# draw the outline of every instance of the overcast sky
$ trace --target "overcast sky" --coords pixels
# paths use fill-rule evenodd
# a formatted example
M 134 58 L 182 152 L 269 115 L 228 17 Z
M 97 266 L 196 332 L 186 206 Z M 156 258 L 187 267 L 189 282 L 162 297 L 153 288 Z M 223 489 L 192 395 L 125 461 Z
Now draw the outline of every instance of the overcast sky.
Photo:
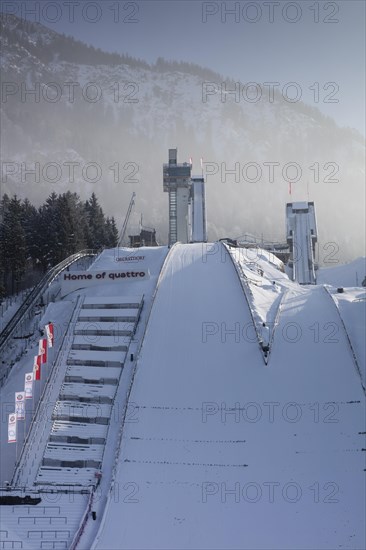
M 34 1 L 3 2 L 3 9 L 38 20 L 57 31 L 64 32 L 102 49 L 126 53 L 153 63 L 160 56 L 169 59 L 189 61 L 208 67 L 224 75 L 244 82 L 276 82 L 291 94 L 295 93 L 295 88 L 285 88 L 288 82 L 297 82 L 297 93 L 301 92 L 303 101 L 317 106 L 343 126 L 353 126 L 365 135 L 365 0 L 343 0 L 334 2 L 307 0 L 292 2 L 258 0 L 252 1 L 203 2 L 195 0 L 165 1 L 146 0 L 132 1 L 104 0 L 100 2 L 60 0 L 34 2 Z

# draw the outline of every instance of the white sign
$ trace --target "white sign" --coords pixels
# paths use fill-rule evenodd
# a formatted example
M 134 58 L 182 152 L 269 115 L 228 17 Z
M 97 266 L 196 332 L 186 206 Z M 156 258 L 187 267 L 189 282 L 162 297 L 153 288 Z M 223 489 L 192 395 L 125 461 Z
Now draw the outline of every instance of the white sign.
M 25 386 L 24 384 L 25 399 L 28 399 L 33 397 L 33 372 L 31 372 L 25 374 Z
M 75 290 L 106 283 L 123 284 L 149 279 L 150 274 L 148 269 L 136 268 L 132 268 L 128 270 L 119 270 L 119 269 L 103 271 L 79 271 L 63 272 L 61 279 L 61 297 Z
M 116 262 L 137 262 L 142 261 L 146 258 L 145 257 L 144 255 L 136 255 L 134 256 L 117 256 L 115 259 Z
M 16 439 L 17 433 L 17 417 L 16 413 L 11 413 L 10 415 L 9 413 L 8 424 L 8 443 L 15 442 L 16 442 L 17 438 Z
M 25 392 L 15 392 L 15 403 L 16 415 L 18 420 L 22 420 L 25 419 Z

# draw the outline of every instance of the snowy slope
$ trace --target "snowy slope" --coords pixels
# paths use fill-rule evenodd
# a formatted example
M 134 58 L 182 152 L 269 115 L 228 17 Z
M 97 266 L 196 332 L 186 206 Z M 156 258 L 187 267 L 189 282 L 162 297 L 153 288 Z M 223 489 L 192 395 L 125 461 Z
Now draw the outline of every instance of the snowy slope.
M 87 409 L 110 421 L 95 424 L 95 438 L 108 438 L 104 451 L 94 442 L 87 451 L 103 456 L 101 482 L 88 509 L 88 499 L 71 494 L 72 508 L 63 496 L 52 520 L 60 543 L 80 535 L 78 550 L 149 549 L 319 549 L 350 548 L 360 550 L 365 547 L 364 529 L 365 505 L 364 468 L 365 398 L 352 350 L 363 367 L 365 314 L 363 290 L 349 288 L 341 295 L 332 286 L 298 286 L 283 273 L 281 263 L 267 252 L 238 249 L 228 249 L 221 243 L 139 249 L 138 257 L 128 249 L 105 250 L 89 270 L 149 269 L 150 279 L 101 284 L 72 293 L 67 298 L 50 305 L 39 324 L 56 318 L 61 332 L 65 330 L 77 296 L 85 297 L 83 312 L 112 311 L 111 304 L 130 304 L 144 296 L 144 306 L 130 347 L 138 362 L 126 361 L 117 389 L 114 402 Z M 49 431 L 60 434 L 66 427 L 69 403 L 75 403 L 80 416 L 88 403 L 64 400 L 55 407 L 61 416 L 52 429 L 50 414 L 55 402 L 44 403 L 45 414 L 38 419 L 34 437 L 20 479 L 26 480 L 30 492 L 38 488 L 30 482 L 38 470 Z M 16 447 L 6 443 L 6 407 L 13 407 L 14 391 L 19 391 L 36 349 L 31 349 L 15 367 L 1 391 L 3 418 L 1 431 L 2 481 L 10 480 Z M 14 541 L 23 540 L 23 548 L 38 548 L 42 525 L 32 540 L 27 539 L 27 528 L 14 529 L 18 516 L 7 506 L 2 517 L 2 527 Z M 270 358 L 266 366 L 253 327 L 253 322 L 275 323 Z M 102 366 L 70 366 L 63 364 L 66 375 L 100 376 Z M 51 443 L 43 456 L 54 457 L 81 453 L 81 448 Z M 73 435 L 90 434 L 91 425 L 74 421 Z M 37 526 L 39 509 L 35 505 L 28 515 Z M 73 383 L 85 394 L 93 384 Z M 49 394 L 58 397 L 62 385 L 58 382 Z M 94 470 L 84 468 L 79 475 L 94 477 Z M 80 334 L 75 334 L 73 344 L 84 345 Z M 60 473 L 43 470 L 42 475 L 58 477 Z M 49 504 L 55 495 L 42 493 Z M 74 486 L 70 480 L 70 488 L 77 491 L 82 477 Z M 80 321 L 69 328 L 80 332 Z M 100 342 L 110 344 L 107 336 L 102 334 Z M 64 528 L 56 517 L 66 518 Z M 116 366 L 110 369 L 111 377 L 116 376 Z M 105 352 L 95 352 L 102 362 Z M 125 342 L 128 335 L 122 333 L 120 343 Z M 70 468 L 69 477 L 75 476 L 76 469 Z M 91 519 L 90 510 L 96 513 L 96 522 Z M 78 349 L 80 356 L 92 352 Z M 128 397 L 127 414 L 122 415 Z M 68 339 L 65 349 L 73 343 Z
M 332 300 L 321 287 L 288 289 L 275 338 L 270 363 L 265 367 L 257 345 L 243 336 L 251 318 L 232 264 L 221 260 L 221 253 L 204 256 L 201 245 L 177 245 L 170 254 L 153 308 L 130 399 L 135 411 L 135 421 L 125 425 L 116 483 L 126 489 L 117 504 L 111 498 L 94 548 L 279 548 L 363 548 L 365 544 L 363 525 L 365 496 L 363 481 L 364 459 L 360 432 L 364 431 L 364 393 L 340 326 L 333 341 L 324 324 L 338 321 Z M 320 337 L 316 338 L 313 326 L 319 322 Z M 240 333 L 236 342 L 235 323 L 239 323 Z
M 95 468 L 61 466 L 56 461 L 61 460 L 69 464 L 77 459 L 77 453 L 97 457 L 97 461 L 102 458 L 103 478 L 99 486 L 99 492 L 93 495 L 93 505 L 98 514 L 104 507 L 110 484 L 123 414 L 135 363 L 130 359 L 122 365 L 127 353 L 122 350 L 118 352 L 81 350 L 70 350 L 71 346 L 88 346 L 88 336 L 72 335 L 81 325 L 75 322 L 81 311 L 98 313 L 99 304 L 108 304 L 102 311 L 116 314 L 133 311 L 125 308 L 119 310 L 113 306 L 124 303 L 138 311 L 138 303 L 143 300 L 143 308 L 139 315 L 137 330 L 122 336 L 117 335 L 115 349 L 124 348 L 129 337 L 129 352 L 136 353 L 143 335 L 153 293 L 167 250 L 166 246 L 153 249 L 140 249 L 139 256 L 148 262 L 150 277 L 145 283 L 125 281 L 114 284 L 103 284 L 71 293 L 65 298 L 49 305 L 42 319 L 36 319 L 40 328 L 51 319 L 55 325 L 55 347 L 52 356 L 57 357 L 50 381 L 45 387 L 44 399 L 39 407 L 25 451 L 21 454 L 25 430 L 31 423 L 31 411 L 36 409 L 37 399 L 31 399 L 26 403 L 27 421 L 18 421 L 18 440 L 16 444 L 7 444 L 7 414 L 14 411 L 14 391 L 22 391 L 24 384 L 24 374 L 32 370 L 35 347 L 29 349 L 22 360 L 15 364 L 5 384 L 1 389 L 2 414 L 1 435 L 1 482 L 10 481 L 12 485 L 24 487 L 23 491 L 34 493 L 41 487 L 43 501 L 50 502 L 56 486 L 72 494 L 59 502 L 58 513 L 62 518 L 54 517 L 38 526 L 39 507 L 19 508 L 29 514 L 28 521 L 37 526 L 28 539 L 28 531 L 21 529 L 13 536 L 11 529 L 18 516 L 14 514 L 12 506 L 3 506 L 2 511 L 2 529 L 0 535 L 0 545 L 5 548 L 12 544 L 16 547 L 33 548 L 67 548 L 82 527 L 84 519 L 89 517 L 88 500 L 88 485 L 95 483 Z M 72 382 L 64 378 L 70 376 L 70 362 L 77 353 L 82 362 L 92 353 L 100 366 L 112 354 L 119 366 L 118 385 L 112 381 L 115 370 L 105 365 L 100 384 Z M 131 251 L 122 248 L 103 252 L 97 259 L 91 270 L 136 269 L 136 262 L 131 256 Z M 81 445 L 72 450 L 72 442 L 56 439 L 70 434 L 76 437 L 99 437 L 105 444 L 99 441 L 97 445 Z M 103 425 L 95 424 L 95 435 L 90 435 L 91 421 L 104 415 Z M 61 409 L 62 402 L 64 414 L 54 425 L 52 413 Z M 96 336 L 100 344 L 110 346 L 105 336 Z M 74 421 L 72 434 L 69 429 L 70 417 L 82 417 Z M 87 366 L 82 374 L 83 378 L 88 378 L 91 367 Z M 15 460 L 21 457 L 21 461 L 13 478 Z M 75 513 L 68 503 L 68 499 L 77 502 Z M 70 316 L 77 302 L 76 315 L 70 324 Z M 98 403 L 98 398 L 103 402 L 103 398 L 110 404 L 110 408 Z M 80 499 L 80 490 L 84 484 L 86 495 Z M 85 296 L 86 308 L 78 310 Z M 114 323 L 107 323 L 110 335 Z M 96 368 L 95 377 L 100 376 L 100 369 Z M 59 348 L 65 334 L 65 339 L 58 355 Z M 77 375 L 80 371 L 73 369 L 72 373 Z M 53 441 L 48 439 L 52 432 Z M 49 514 L 48 507 L 44 514 Z
M 363 280 L 366 276 L 366 259 L 365 257 L 359 258 L 349 263 L 342 265 L 336 265 L 329 267 L 320 268 L 317 275 L 317 280 L 318 284 L 328 284 L 340 287 L 340 286 L 349 287 L 360 286 Z
M 349 336 L 351 344 L 355 353 L 363 384 L 366 388 L 366 340 L 365 336 L 366 318 L 366 291 L 358 288 L 347 288 L 344 293 L 338 293 L 333 289 L 328 289 L 332 296 Z

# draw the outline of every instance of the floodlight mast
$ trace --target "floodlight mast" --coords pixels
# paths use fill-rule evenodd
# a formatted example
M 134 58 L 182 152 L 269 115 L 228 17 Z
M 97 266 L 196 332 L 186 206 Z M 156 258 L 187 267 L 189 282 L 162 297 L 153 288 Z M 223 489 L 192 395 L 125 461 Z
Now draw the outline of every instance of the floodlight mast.
M 129 219 L 129 218 L 131 214 L 134 203 L 134 199 L 137 193 L 133 192 L 130 201 L 126 215 L 120 234 L 118 242 L 118 247 L 122 246 L 123 242 L 126 232 Z

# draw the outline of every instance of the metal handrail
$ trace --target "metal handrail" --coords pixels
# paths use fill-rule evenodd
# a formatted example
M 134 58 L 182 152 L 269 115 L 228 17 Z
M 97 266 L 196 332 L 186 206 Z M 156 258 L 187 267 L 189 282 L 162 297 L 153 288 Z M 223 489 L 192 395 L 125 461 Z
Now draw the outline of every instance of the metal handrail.
M 39 423 L 39 413 L 41 408 L 44 404 L 44 399 L 46 394 L 50 387 L 51 380 L 55 378 L 63 361 L 66 352 L 65 347 L 65 343 L 69 337 L 74 325 L 74 320 L 81 307 L 80 296 L 78 296 L 71 314 L 69 325 L 63 336 L 56 356 L 52 364 L 49 375 L 45 383 L 40 396 L 26 436 L 24 440 L 19 458 L 16 462 L 12 479 L 11 486 L 16 486 L 22 471 L 21 463 L 25 454 L 27 459 L 30 450 L 29 446 L 31 442 L 35 423 Z M 42 436 L 47 427 L 47 422 L 43 422 Z
M 91 249 L 86 249 L 70 256 L 55 266 L 51 268 L 33 289 L 21 305 L 15 314 L 8 323 L 0 335 L 0 354 L 2 353 L 5 346 L 17 327 L 18 323 L 28 311 L 34 307 L 47 288 L 62 271 L 76 261 L 89 256 L 96 256 L 98 252 Z M 1 378 L 6 378 L 8 374 L 4 374 Z
M 149 309 L 145 321 L 143 332 L 140 338 L 137 350 L 133 368 L 126 397 L 126 403 L 123 412 L 117 439 L 114 461 L 112 468 L 112 472 L 109 491 L 101 522 L 92 545 L 92 549 L 94 549 L 99 538 L 99 535 L 106 516 L 113 489 L 116 479 L 117 470 L 119 463 L 121 451 L 121 446 L 128 406 L 138 362 L 143 345 L 148 325 L 160 284 L 170 259 L 171 253 L 178 243 L 174 243 L 168 250 L 161 267 L 155 288 L 153 292 Z
M 91 490 L 89 497 L 88 502 L 81 521 L 77 530 L 75 533 L 70 545 L 69 550 L 75 550 L 85 529 L 86 524 L 92 508 L 93 502 L 94 494 Z
M 167 253 L 162 264 L 155 288 L 151 300 L 150 306 L 148 311 L 143 329 L 136 352 L 136 356 L 126 397 L 126 403 L 119 431 L 114 463 L 112 470 L 111 489 L 115 481 L 115 477 L 119 461 L 119 457 L 123 433 L 127 411 L 137 366 L 138 361 L 142 350 L 149 321 L 153 308 L 158 290 L 172 251 L 175 247 L 177 243 L 174 243 Z

